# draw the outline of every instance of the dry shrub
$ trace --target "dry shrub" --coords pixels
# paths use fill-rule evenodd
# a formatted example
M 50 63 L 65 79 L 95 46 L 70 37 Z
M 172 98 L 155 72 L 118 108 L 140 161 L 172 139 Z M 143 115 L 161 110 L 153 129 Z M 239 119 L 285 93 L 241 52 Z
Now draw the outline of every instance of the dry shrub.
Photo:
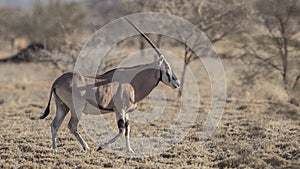
M 49 3 L 45 4 L 40 1 L 35 1 L 35 2 L 31 10 L 12 8 L 5 7 L 0 13 L 0 26 L 0 32 L 4 33 L 8 36 L 3 38 L 9 39 L 19 37 L 24 37 L 28 38 L 32 42 L 36 42 L 41 43 L 48 48 L 52 49 L 54 48 L 59 49 L 63 46 L 70 45 L 73 39 L 72 38 L 77 32 L 81 31 L 86 13 L 84 5 L 76 2 L 64 2 L 57 0 L 49 1 Z
M 283 100 L 287 101 L 288 100 L 288 96 L 287 93 L 282 84 L 281 84 L 277 81 L 258 80 L 254 85 L 254 87 L 252 88 L 256 89 L 255 92 L 255 97 L 262 99 L 267 99 L 265 98 L 272 100 Z

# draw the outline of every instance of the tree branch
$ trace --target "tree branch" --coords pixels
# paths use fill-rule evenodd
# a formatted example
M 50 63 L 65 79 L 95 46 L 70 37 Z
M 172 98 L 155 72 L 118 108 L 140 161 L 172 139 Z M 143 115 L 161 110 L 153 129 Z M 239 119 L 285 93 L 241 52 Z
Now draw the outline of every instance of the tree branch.
M 295 89 L 297 85 L 300 78 L 300 72 L 296 77 L 293 85 L 292 88 Z

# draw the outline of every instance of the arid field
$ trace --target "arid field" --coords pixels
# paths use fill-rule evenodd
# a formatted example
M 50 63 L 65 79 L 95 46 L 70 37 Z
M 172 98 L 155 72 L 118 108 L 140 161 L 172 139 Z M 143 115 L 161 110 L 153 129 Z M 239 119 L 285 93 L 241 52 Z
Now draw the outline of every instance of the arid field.
M 68 115 L 60 130 L 58 136 L 58 148 L 55 152 L 51 147 L 50 123 L 54 117 L 54 104 L 52 104 L 50 116 L 43 120 L 38 119 L 48 100 L 49 89 L 52 82 L 61 73 L 42 64 L 27 63 L 19 64 L 6 63 L 0 65 L 1 83 L 0 94 L 1 108 L 0 123 L 1 127 L 0 144 L 0 168 L 128 168 L 299 168 L 300 164 L 300 118 L 299 107 L 284 101 L 272 100 L 250 100 L 234 97 L 228 98 L 222 119 L 216 130 L 210 138 L 204 141 L 199 139 L 202 124 L 210 106 L 206 104 L 199 105 L 199 115 L 194 125 L 182 140 L 170 149 L 151 156 L 144 157 L 125 155 L 120 152 L 125 152 L 124 144 L 117 143 L 108 149 L 119 149 L 116 153 L 108 150 L 95 151 L 99 144 L 105 140 L 94 142 L 85 133 L 80 126 L 79 131 L 87 141 L 91 149 L 90 153 L 83 151 L 79 143 L 67 128 Z M 164 124 L 168 122 L 168 116 L 151 124 L 132 124 L 132 136 L 149 137 L 159 130 L 164 130 Z M 112 119 L 111 128 L 116 128 L 113 114 L 106 114 L 106 119 Z M 141 104 L 141 110 L 145 104 Z M 175 111 L 174 108 L 168 111 Z
M 251 168 L 300 169 L 300 21 L 300 0 L 173 0 L 169 1 L 149 0 L 84 0 L 0 0 L 0 168 L 128 168 L 144 169 L 169 168 Z M 152 91 L 145 99 L 138 103 L 136 110 L 129 113 L 131 145 L 136 154 L 126 152 L 126 138 L 119 139 L 109 147 L 96 151 L 98 147 L 115 136 L 119 131 L 115 113 L 96 115 L 101 98 L 108 108 L 115 108 L 110 101 L 116 97 L 100 98 L 93 105 L 88 98 L 94 97 L 93 92 L 82 90 L 91 89 L 85 82 L 94 80 L 78 81 L 79 94 L 87 97 L 81 99 L 85 105 L 78 104 L 83 112 L 91 107 L 92 113 L 88 114 L 75 111 L 80 119 L 78 131 L 90 147 L 90 151 L 84 151 L 81 145 L 70 131 L 67 124 L 72 116 L 68 113 L 57 134 L 57 150 L 52 149 L 52 137 L 50 125 L 55 116 L 56 108 L 53 96 L 50 106 L 50 114 L 44 119 L 40 119 L 47 105 L 52 84 L 62 73 L 74 71 L 93 77 L 117 67 L 128 67 L 151 63 L 147 68 L 142 66 L 129 69 L 120 69 L 116 72 L 127 72 L 127 74 L 119 74 L 122 84 L 119 91 L 127 90 L 119 101 L 131 101 L 122 104 L 124 111 L 129 111 L 128 104 Z M 109 74 L 104 83 L 110 85 L 94 95 L 101 96 L 114 90 L 119 84 Z M 60 83 L 66 90 L 58 90 L 62 95 L 71 94 L 70 83 Z M 125 120 L 124 126 L 126 129 L 126 116 L 116 116 Z M 68 104 L 74 102 L 63 99 Z M 143 71 L 151 67 L 151 71 Z M 130 80 L 131 85 L 125 84 Z M 149 89 L 155 86 L 154 90 Z

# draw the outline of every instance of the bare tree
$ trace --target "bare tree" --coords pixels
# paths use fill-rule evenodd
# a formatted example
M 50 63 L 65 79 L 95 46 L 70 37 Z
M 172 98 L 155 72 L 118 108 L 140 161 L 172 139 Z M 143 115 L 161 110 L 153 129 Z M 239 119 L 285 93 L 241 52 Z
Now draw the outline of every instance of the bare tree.
M 246 35 L 240 42 L 244 51 L 244 56 L 248 61 L 252 59 L 252 64 L 259 68 L 260 71 L 264 70 L 266 74 L 272 74 L 273 71 L 278 72 L 281 76 L 284 87 L 287 92 L 291 89 L 295 89 L 300 79 L 300 72 L 299 68 L 300 62 L 299 57 L 300 51 L 299 30 L 300 22 L 299 24 L 300 16 L 299 18 L 300 10 L 300 2 L 296 0 L 288 0 L 284 1 L 276 0 L 269 0 L 265 1 L 255 1 L 251 7 L 254 8 L 248 10 L 250 20 L 253 25 L 246 33 Z M 253 77 L 257 74 L 254 72 Z M 263 72 L 258 72 L 256 72 L 260 74 Z
M 188 2 L 184 2 L 180 0 L 168 2 L 168 5 L 161 5 L 167 7 L 166 11 L 172 14 L 183 17 L 197 26 L 200 30 L 204 32 L 211 42 L 214 44 L 237 32 L 242 26 L 241 22 L 245 14 L 244 13 L 245 4 L 243 2 L 234 0 L 222 1 L 203 1 L 191 0 Z M 199 59 L 195 54 L 193 50 L 197 50 L 203 46 L 201 37 L 194 37 L 196 33 L 192 32 L 176 32 L 181 36 L 186 36 L 180 39 L 186 39 L 182 43 L 184 51 L 184 61 L 183 70 L 181 78 L 182 83 L 178 95 L 181 96 L 184 84 L 184 80 L 187 66 L 193 61 Z M 187 41 L 189 41 L 193 46 L 187 46 Z M 194 42 L 190 42 L 191 38 Z

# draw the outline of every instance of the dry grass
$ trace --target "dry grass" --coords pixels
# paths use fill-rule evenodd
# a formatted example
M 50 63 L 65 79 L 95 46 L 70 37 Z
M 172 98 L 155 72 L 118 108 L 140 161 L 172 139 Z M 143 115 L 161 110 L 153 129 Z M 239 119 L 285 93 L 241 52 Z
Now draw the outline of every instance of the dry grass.
M 211 138 L 204 142 L 199 140 L 202 123 L 209 106 L 204 104 L 201 107 L 197 121 L 184 139 L 172 148 L 157 155 L 142 158 L 134 157 L 130 158 L 124 157 L 119 154 L 104 150 L 99 152 L 94 151 L 98 145 L 91 140 L 80 126 L 79 130 L 92 148 L 91 152 L 84 152 L 79 144 L 66 128 L 67 121 L 63 123 L 58 136 L 58 151 L 52 151 L 51 145 L 50 123 L 54 116 L 53 106 L 49 117 L 44 120 L 39 120 L 38 118 L 47 102 L 49 89 L 52 81 L 61 73 L 51 70 L 43 65 L 31 64 L 0 64 L 0 106 L 1 112 L 0 117 L 0 168 L 38 168 L 50 168 L 54 167 L 65 168 L 137 168 L 296 168 L 300 166 L 300 122 L 300 108 L 285 102 L 273 100 L 257 100 L 251 101 L 235 99 L 229 99 L 221 123 Z M 145 136 L 151 136 L 157 128 L 163 130 L 163 124 L 168 122 L 167 118 L 153 126 L 134 124 L 132 130 L 132 136 L 139 136 L 140 132 Z M 111 114 L 106 118 L 114 118 Z M 116 145 L 111 148 L 121 148 Z M 124 151 L 123 147 L 120 151 Z M 174 111 L 174 108 L 169 110 Z

